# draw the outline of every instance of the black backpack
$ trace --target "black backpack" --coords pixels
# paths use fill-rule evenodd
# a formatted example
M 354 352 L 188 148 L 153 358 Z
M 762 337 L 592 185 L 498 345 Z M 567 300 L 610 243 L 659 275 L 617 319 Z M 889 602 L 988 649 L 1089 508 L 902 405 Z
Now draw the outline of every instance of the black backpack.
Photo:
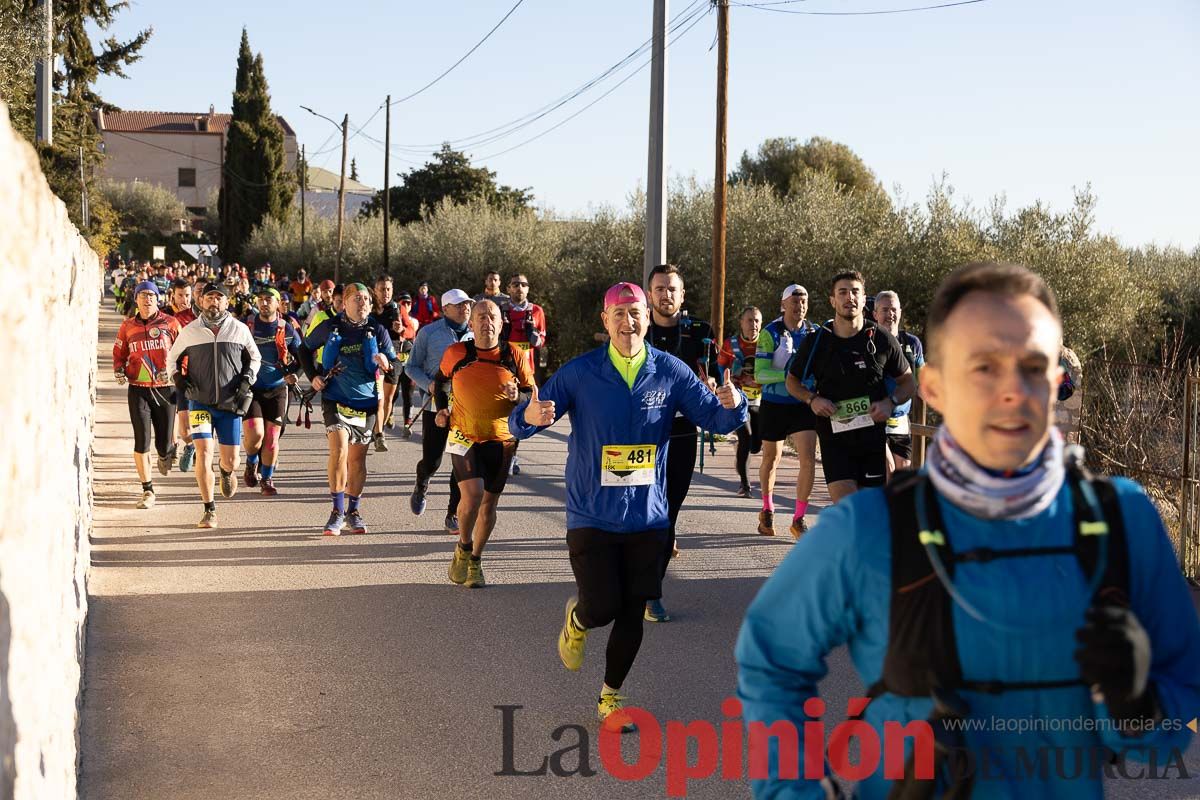
M 1128 542 L 1117 494 L 1110 481 L 1090 475 L 1081 462 L 1081 451 L 1073 447 L 1067 460 L 1067 479 L 1074 505 L 1074 535 L 1071 545 L 1034 548 L 978 548 L 955 553 L 939 510 L 936 491 L 927 475 L 913 470 L 897 471 L 886 490 L 891 526 L 892 559 L 889 634 L 881 677 L 867 691 L 869 701 L 886 693 L 904 697 L 933 697 L 935 708 L 929 721 L 935 729 L 935 776 L 941 773 L 947 797 L 968 797 L 973 781 L 961 727 L 945 725 L 945 720 L 965 717 L 970 711 L 957 693 L 961 689 L 997 694 L 1017 690 L 1061 688 L 1085 685 L 1080 676 L 1065 676 L 1056 680 L 1005 682 L 982 675 L 964 675 L 953 624 L 953 577 L 955 564 L 999 559 L 1074 554 L 1091 582 L 1093 604 L 1129 605 Z M 890 798 L 928 797 L 938 780 L 916 780 L 911 759 L 903 779 L 894 783 Z
M 459 362 L 455 364 L 446 380 L 452 380 L 456 373 L 479 360 L 476 344 L 473 338 L 462 342 L 466 349 L 464 356 Z M 508 342 L 501 340 L 500 349 L 500 357 L 498 363 L 512 373 L 515 378 L 519 378 L 517 366 Z

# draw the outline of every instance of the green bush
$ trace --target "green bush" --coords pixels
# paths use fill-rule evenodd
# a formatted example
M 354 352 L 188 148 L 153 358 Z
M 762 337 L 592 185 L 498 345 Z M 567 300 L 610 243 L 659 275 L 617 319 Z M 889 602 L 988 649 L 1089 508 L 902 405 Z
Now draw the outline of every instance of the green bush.
M 778 293 L 787 283 L 800 282 L 810 290 L 812 320 L 829 319 L 829 279 L 840 270 L 857 269 L 866 274 L 869 294 L 889 288 L 901 294 L 907 326 L 920 334 L 929 302 L 939 282 L 959 264 L 984 258 L 1025 263 L 1039 271 L 1056 291 L 1063 311 L 1066 342 L 1084 357 L 1109 342 L 1110 356 L 1129 331 L 1150 325 L 1160 338 L 1185 325 L 1200 332 L 1200 254 L 1158 249 L 1124 250 L 1114 239 L 1093 232 L 1094 197 L 1089 188 L 1078 191 L 1071 209 L 1060 214 L 1039 203 L 1010 213 L 998 200 L 982 210 L 957 201 L 947 181 L 935 183 L 922 203 L 895 204 L 878 193 L 850 191 L 825 173 L 814 172 L 798 182 L 784 199 L 768 187 L 743 183 L 729 187 L 725 308 L 727 333 L 734 315 L 747 304 L 759 305 L 767 321 L 779 315 Z M 452 287 L 478 292 L 485 271 L 525 272 L 532 282 L 531 297 L 547 309 L 554 365 L 595 345 L 602 290 L 618 280 L 641 281 L 645 197 L 638 193 L 621 209 L 604 207 L 582 222 L 497 210 L 481 202 L 443 206 L 416 223 L 391 227 L 390 271 L 403 289 L 427 279 L 436 293 Z M 706 320 L 710 315 L 712 202 L 711 189 L 694 181 L 676 181 L 669 190 L 668 259 L 684 268 L 689 312 Z M 331 277 L 335 251 L 335 222 L 309 216 L 306 264 L 300 263 L 298 214 L 284 223 L 268 220 L 250 237 L 247 262 L 269 261 L 282 273 L 305 265 L 316 277 Z M 382 222 L 377 219 L 349 221 L 345 224 L 342 280 L 366 279 L 382 271 Z

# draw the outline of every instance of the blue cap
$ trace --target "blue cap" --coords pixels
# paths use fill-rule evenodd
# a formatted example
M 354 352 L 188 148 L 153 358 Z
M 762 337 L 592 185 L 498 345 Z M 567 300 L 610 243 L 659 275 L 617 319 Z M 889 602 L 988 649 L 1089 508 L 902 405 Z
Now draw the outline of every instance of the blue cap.
M 136 285 L 134 292 L 134 296 L 142 292 L 147 291 L 153 292 L 157 298 L 159 295 L 159 290 L 156 284 L 151 281 L 144 281 Z

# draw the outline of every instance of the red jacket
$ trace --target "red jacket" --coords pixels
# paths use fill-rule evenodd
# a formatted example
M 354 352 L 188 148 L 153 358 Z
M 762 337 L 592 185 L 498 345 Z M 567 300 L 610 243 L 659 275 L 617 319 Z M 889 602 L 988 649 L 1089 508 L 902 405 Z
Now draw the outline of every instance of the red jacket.
M 416 294 L 413 298 L 413 313 L 419 323 L 423 326 L 435 321 L 441 317 L 440 306 L 436 298 L 431 295 L 426 296 L 425 299 Z
M 166 371 L 167 353 L 181 331 L 180 322 L 160 309 L 150 320 L 142 320 L 137 313 L 122 322 L 113 349 L 113 369 L 115 373 L 124 373 L 132 385 L 146 387 L 159 387 L 170 386 L 169 382 L 157 382 L 157 375 Z
M 166 313 L 176 318 L 181 328 L 193 321 L 198 317 L 190 306 L 180 310 L 175 310 L 171 304 L 169 304 L 161 309 Z

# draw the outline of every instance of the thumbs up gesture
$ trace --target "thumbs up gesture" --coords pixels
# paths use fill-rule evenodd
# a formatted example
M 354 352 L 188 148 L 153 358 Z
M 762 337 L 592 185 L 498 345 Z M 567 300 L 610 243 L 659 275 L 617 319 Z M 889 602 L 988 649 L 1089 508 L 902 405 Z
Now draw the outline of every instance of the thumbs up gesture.
M 555 405 L 553 401 L 543 401 L 539 399 L 538 387 L 533 384 L 531 398 L 524 412 L 524 419 L 527 424 L 540 427 L 547 426 L 553 423 L 555 418 Z
M 727 409 L 735 409 L 742 401 L 743 397 L 740 391 L 731 383 L 731 375 L 729 370 L 724 370 L 723 381 L 716 390 L 717 397 L 723 407 Z

